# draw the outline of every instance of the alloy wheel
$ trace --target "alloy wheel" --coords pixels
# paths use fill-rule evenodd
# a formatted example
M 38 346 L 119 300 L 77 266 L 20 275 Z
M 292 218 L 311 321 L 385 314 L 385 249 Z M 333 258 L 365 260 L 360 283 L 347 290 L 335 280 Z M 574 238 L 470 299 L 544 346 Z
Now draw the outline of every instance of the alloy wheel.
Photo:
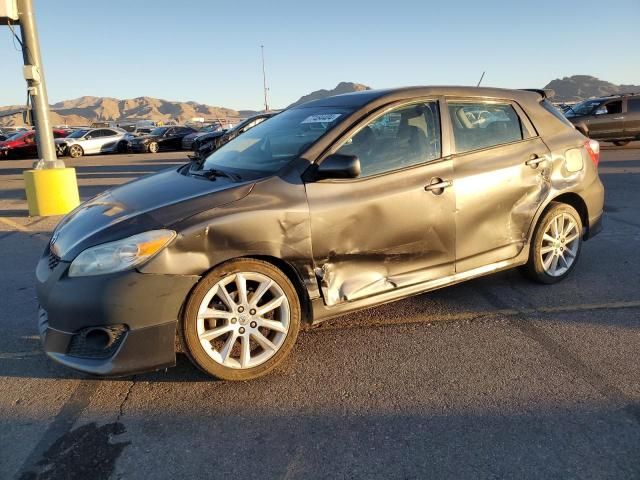
M 233 369 L 248 369 L 262 364 L 275 355 L 282 346 L 288 334 L 291 318 L 290 306 L 283 289 L 272 279 L 265 274 L 254 272 L 238 272 L 227 276 L 215 284 L 207 293 L 200 304 L 197 317 L 197 333 L 200 343 L 209 357 L 219 364 Z
M 570 215 L 565 213 L 560 213 L 548 223 L 543 235 L 540 251 L 541 262 L 545 272 L 552 277 L 558 277 L 562 275 L 570 269 L 576 259 L 580 243 L 580 233 L 578 225 L 574 218 Z

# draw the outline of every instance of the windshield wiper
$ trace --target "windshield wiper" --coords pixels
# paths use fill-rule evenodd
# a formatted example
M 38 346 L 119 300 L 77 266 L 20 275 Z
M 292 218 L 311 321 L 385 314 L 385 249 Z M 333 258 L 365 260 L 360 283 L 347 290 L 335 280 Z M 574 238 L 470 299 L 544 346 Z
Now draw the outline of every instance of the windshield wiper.
M 241 177 L 240 175 L 212 168 L 205 170 L 190 170 L 189 172 L 192 176 L 201 177 L 213 180 L 218 177 L 225 177 L 230 179 L 234 181 L 240 181 Z

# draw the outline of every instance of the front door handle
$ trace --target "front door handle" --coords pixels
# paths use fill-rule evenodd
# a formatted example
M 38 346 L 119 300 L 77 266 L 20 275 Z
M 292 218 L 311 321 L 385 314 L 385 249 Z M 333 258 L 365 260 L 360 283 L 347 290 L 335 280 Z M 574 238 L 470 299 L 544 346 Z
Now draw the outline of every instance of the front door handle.
M 531 167 L 535 169 L 541 163 L 549 159 L 545 155 L 539 156 L 534 154 L 534 155 L 531 156 L 529 160 L 525 162 L 526 165 Z
M 450 180 L 443 180 L 439 177 L 435 177 L 431 179 L 430 184 L 424 187 L 426 191 L 430 191 L 435 195 L 439 195 L 443 193 L 446 188 L 452 186 L 453 182 Z

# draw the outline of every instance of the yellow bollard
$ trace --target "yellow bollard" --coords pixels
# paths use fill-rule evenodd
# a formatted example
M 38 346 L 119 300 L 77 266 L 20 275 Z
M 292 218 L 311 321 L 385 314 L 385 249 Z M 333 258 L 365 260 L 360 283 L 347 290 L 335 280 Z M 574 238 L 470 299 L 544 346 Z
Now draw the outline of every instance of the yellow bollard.
M 66 214 L 75 208 L 80 203 L 75 168 L 55 168 L 53 169 L 27 170 L 23 173 L 29 211 L 29 216 L 49 216 Z

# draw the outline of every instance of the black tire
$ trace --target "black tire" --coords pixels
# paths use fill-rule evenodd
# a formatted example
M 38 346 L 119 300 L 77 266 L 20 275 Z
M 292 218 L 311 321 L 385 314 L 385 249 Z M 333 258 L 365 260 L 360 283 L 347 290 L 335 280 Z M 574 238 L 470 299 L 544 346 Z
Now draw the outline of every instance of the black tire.
M 71 158 L 78 158 L 82 156 L 83 156 L 84 152 L 81 146 L 76 144 L 73 144 L 68 147 L 68 153 Z
M 623 147 L 630 143 L 630 141 L 628 140 L 623 140 L 625 141 L 620 140 L 612 142 L 617 146 L 622 147 Z
M 573 207 L 567 204 L 556 202 L 552 202 L 539 220 L 534 231 L 530 247 L 529 258 L 526 264 L 520 268 L 521 273 L 530 279 L 543 284 L 554 284 L 566 278 L 577 264 L 582 246 L 582 222 L 579 214 Z M 541 251 L 543 247 L 543 238 L 545 233 L 550 226 L 552 220 L 562 214 L 570 216 L 576 224 L 577 236 L 577 246 L 571 265 L 562 273 L 556 276 L 550 275 L 544 267 Z
M 185 351 L 193 363 L 205 373 L 223 380 L 243 381 L 257 378 L 270 372 L 280 364 L 288 356 L 296 341 L 301 322 L 301 313 L 300 302 L 295 287 L 284 273 L 268 262 L 252 259 L 236 259 L 225 263 L 215 268 L 200 281 L 188 298 L 182 316 L 179 332 Z M 265 275 L 275 282 L 283 292 L 288 302 L 289 314 L 289 321 L 288 330 L 280 347 L 272 356 L 262 363 L 254 367 L 246 368 L 235 368 L 223 365 L 211 357 L 200 342 L 197 329 L 199 309 L 206 296 L 217 283 L 229 276 L 241 272 L 249 272 Z M 263 347 L 253 348 L 251 352 L 258 351 Z M 229 321 L 236 320 L 239 328 L 240 322 L 235 318 Z M 238 346 L 233 339 L 232 345 Z
M 157 142 L 151 142 L 148 144 L 147 151 L 150 153 L 157 153 L 159 150 L 159 146 Z

